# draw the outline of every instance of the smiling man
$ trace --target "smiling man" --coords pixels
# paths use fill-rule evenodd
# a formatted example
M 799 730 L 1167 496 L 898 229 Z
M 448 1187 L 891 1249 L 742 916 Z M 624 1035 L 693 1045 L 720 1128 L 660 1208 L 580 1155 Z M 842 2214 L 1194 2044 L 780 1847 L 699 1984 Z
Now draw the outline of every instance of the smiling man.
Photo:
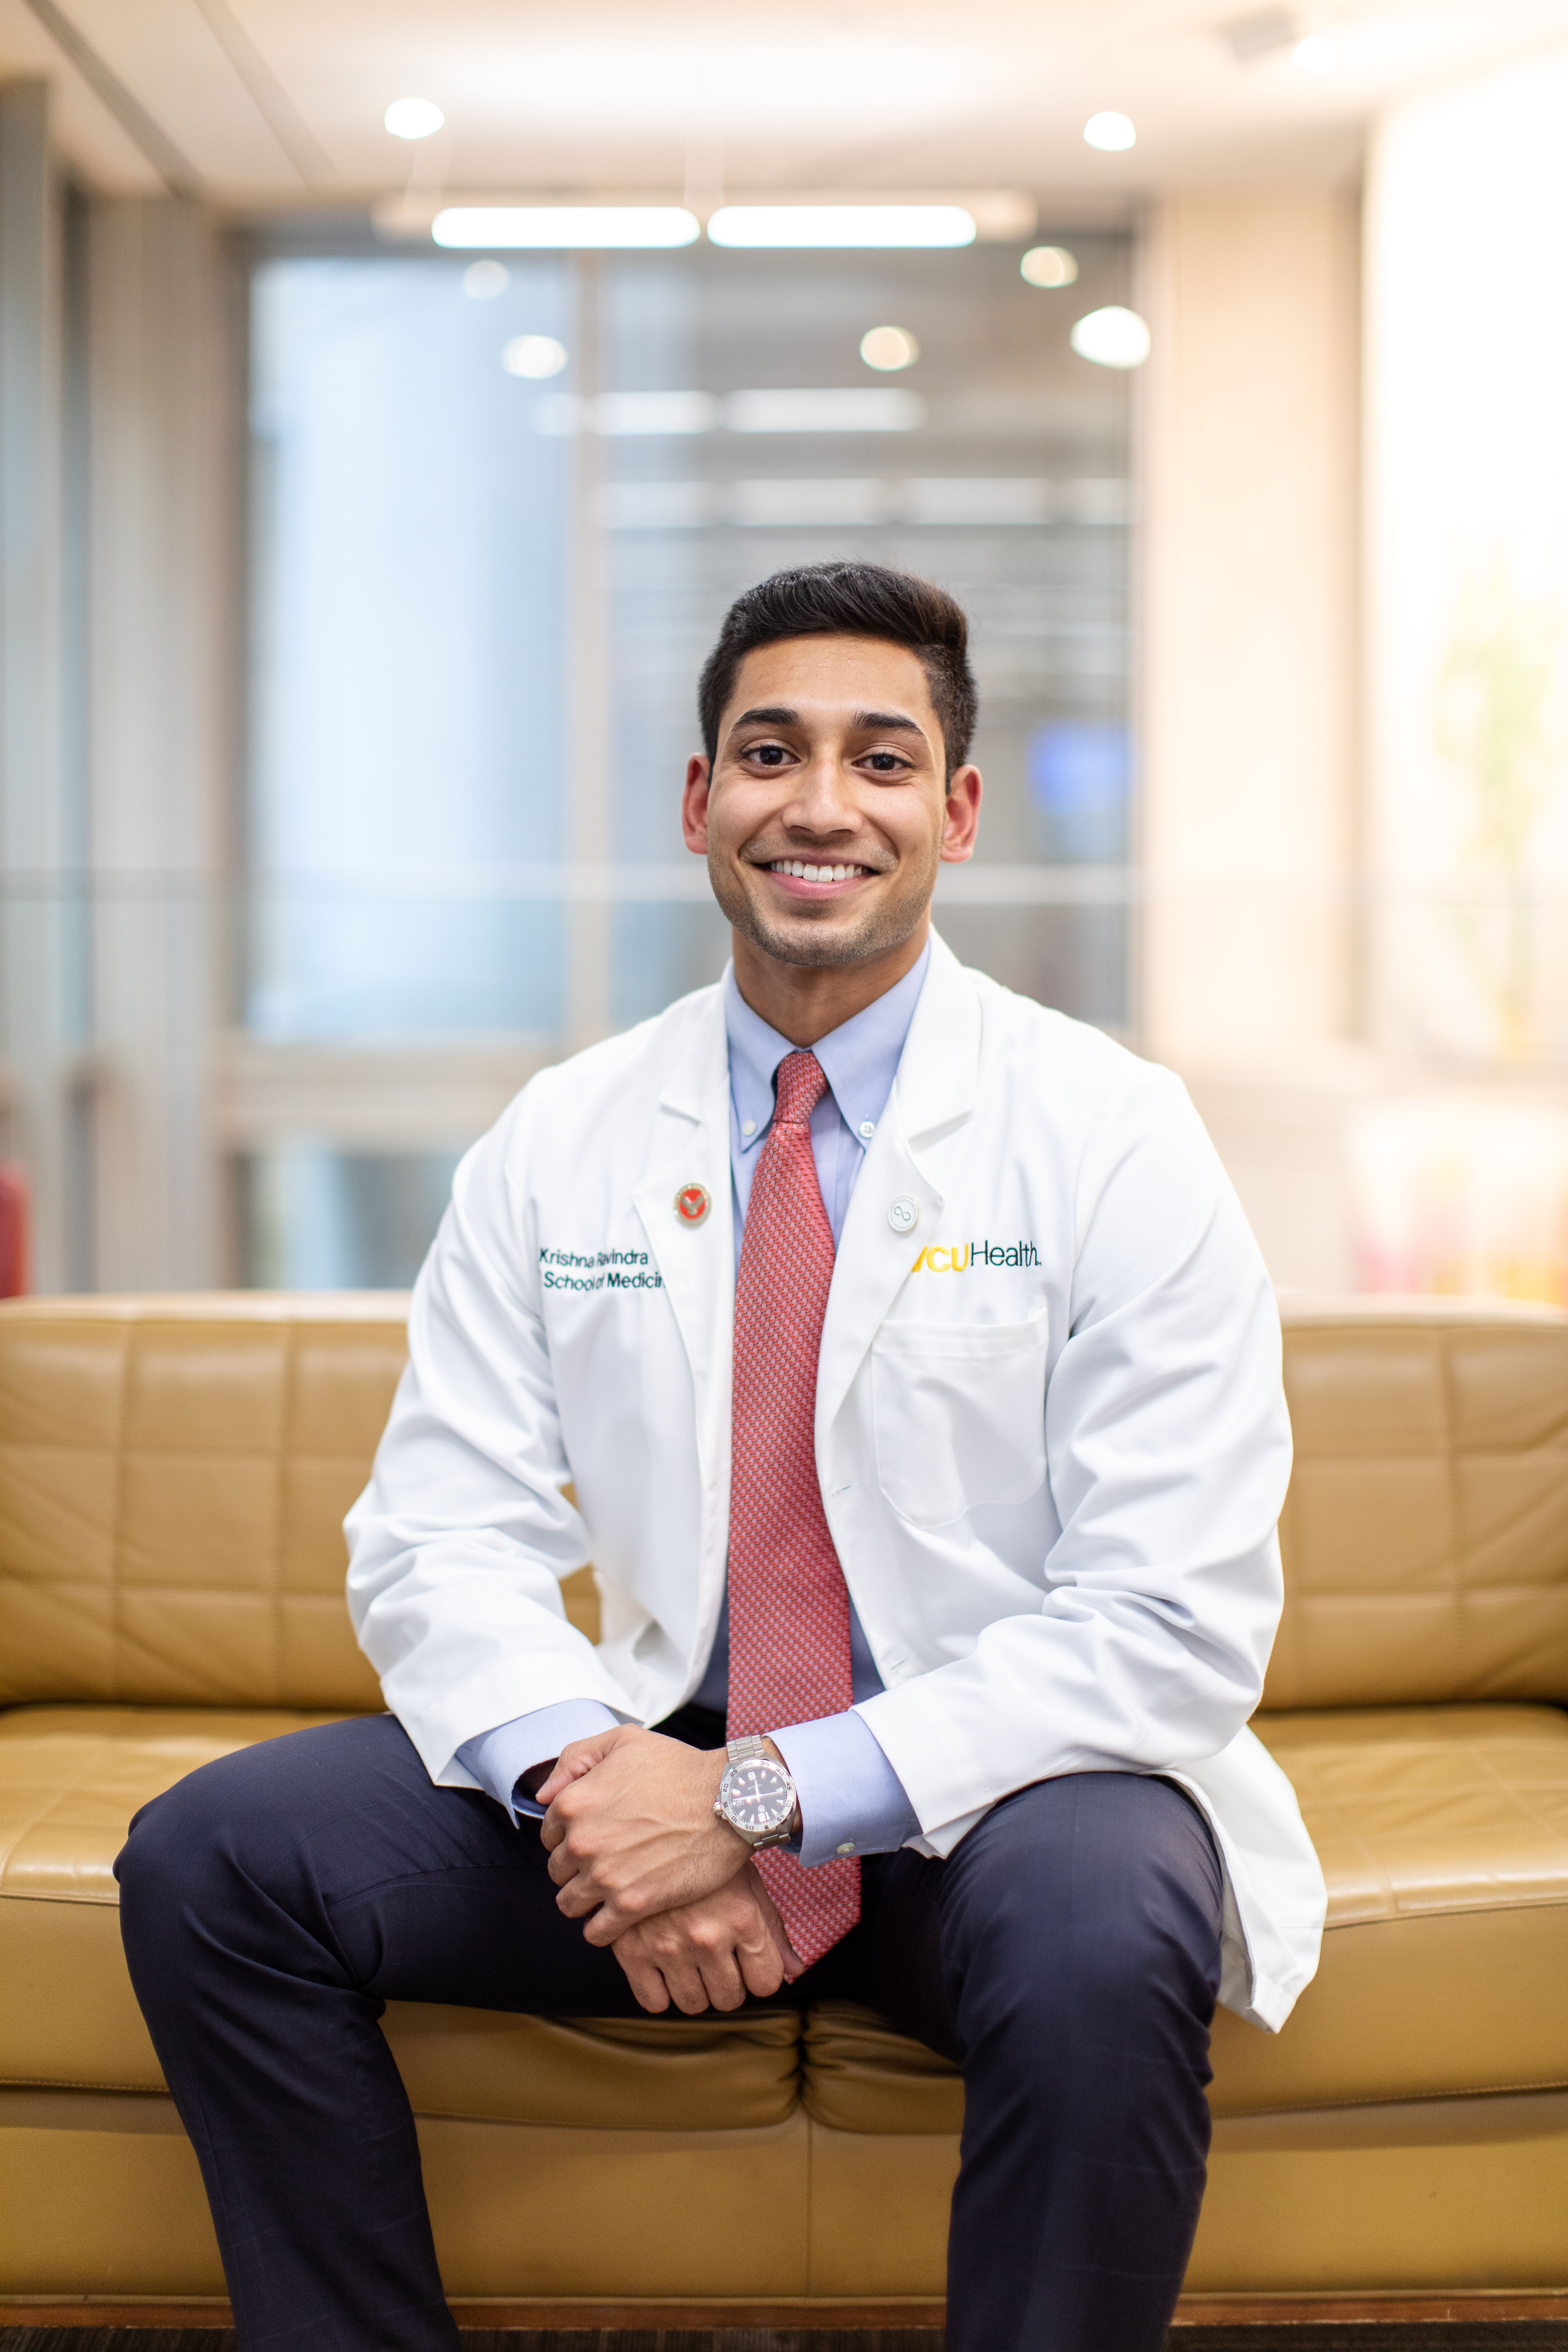
M 930 583 L 847 562 L 780 574 L 738 600 L 704 672 L 682 821 L 733 933 L 724 980 L 536 1078 L 465 1162 L 412 1305 L 409 1362 L 369 1487 L 351 1516 L 350 1609 L 392 1712 L 267 1743 L 203 1769 L 139 1815 L 120 1864 L 126 1952 L 168 2082 L 204 2166 L 243 2347 L 451 2347 L 407 2101 L 376 2021 L 389 1997 L 580 2017 L 736 2009 L 748 2000 L 859 1999 L 962 2065 L 967 2108 L 948 2252 L 951 2352 L 1157 2352 L 1181 2282 L 1205 2179 L 1208 2032 L 1216 1998 L 1276 2030 L 1315 1967 L 1323 1885 L 1288 1784 L 1248 1730 L 1281 1601 L 1275 1528 L 1290 1454 L 1272 1297 L 1236 1202 L 1178 1083 L 1105 1039 L 960 967 L 930 927 L 938 868 L 972 856 L 981 803 L 964 614 Z M 595 1561 L 606 1635 L 595 1649 L 565 1621 L 559 1580 Z

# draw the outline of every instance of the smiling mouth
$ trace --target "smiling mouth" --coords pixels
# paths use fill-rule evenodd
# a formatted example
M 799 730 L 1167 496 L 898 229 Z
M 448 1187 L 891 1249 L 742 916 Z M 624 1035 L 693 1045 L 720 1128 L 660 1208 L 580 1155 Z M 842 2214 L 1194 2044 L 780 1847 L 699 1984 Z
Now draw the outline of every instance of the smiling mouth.
M 770 861 L 764 870 L 809 882 L 830 883 L 864 877 L 876 870 L 862 865 L 854 863 L 816 864 L 795 859 Z

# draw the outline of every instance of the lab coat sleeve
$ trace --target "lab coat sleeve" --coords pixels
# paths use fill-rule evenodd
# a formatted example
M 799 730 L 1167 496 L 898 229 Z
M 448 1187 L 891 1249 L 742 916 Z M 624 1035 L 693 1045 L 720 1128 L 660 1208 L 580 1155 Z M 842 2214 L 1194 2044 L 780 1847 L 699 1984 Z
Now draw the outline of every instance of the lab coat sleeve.
M 1291 1461 L 1278 1316 L 1262 1261 L 1213 1148 L 1177 1080 L 1142 1066 L 1138 1078 L 1105 1107 L 1089 1134 L 1077 1173 L 1072 1281 L 1066 1335 L 1043 1396 L 1047 1473 L 1059 1533 L 1046 1559 L 1039 1610 L 991 1622 L 966 1654 L 904 1681 L 860 1707 L 915 1806 L 931 1851 L 946 1852 L 980 1811 L 1013 1790 L 1058 1774 L 1101 1769 L 1173 1771 L 1217 1755 L 1240 1731 L 1257 1705 L 1283 1597 L 1276 1530 Z
M 626 1721 L 625 1696 L 564 1613 L 559 1582 L 587 1560 L 585 1527 L 563 1490 L 570 1481 L 537 1287 L 537 1255 L 513 1194 L 511 1162 L 525 1151 L 531 1087 L 458 1166 L 451 1203 L 413 1294 L 408 1360 L 367 1487 L 349 1514 L 348 1605 L 360 1643 L 379 1675 L 387 1705 L 402 1722 L 437 1783 L 479 1786 L 456 1752 L 479 1734 L 531 1711 L 570 1700 L 595 1700 Z

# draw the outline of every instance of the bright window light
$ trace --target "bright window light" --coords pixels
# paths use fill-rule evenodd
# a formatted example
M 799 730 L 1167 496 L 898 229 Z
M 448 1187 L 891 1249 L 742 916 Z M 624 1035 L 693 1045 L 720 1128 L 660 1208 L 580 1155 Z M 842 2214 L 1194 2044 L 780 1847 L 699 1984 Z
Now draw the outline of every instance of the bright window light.
M 919 395 L 900 389 L 817 389 L 747 390 L 731 394 L 722 404 L 722 422 L 731 432 L 744 434 L 904 432 L 919 429 L 926 422 L 927 405 Z
M 1069 341 L 1075 352 L 1097 365 L 1129 370 L 1142 364 L 1149 355 L 1152 341 L 1147 324 L 1137 313 L 1122 306 L 1111 305 L 1092 311 L 1078 320 L 1071 331 Z
M 436 244 L 448 248 L 559 249 L 669 248 L 690 245 L 700 233 L 695 215 L 679 206 L 457 206 L 445 208 L 436 215 L 431 233 Z
M 715 212 L 708 222 L 708 238 L 720 247 L 754 248 L 875 248 L 960 247 L 973 243 L 976 232 L 973 217 L 961 206 L 942 205 L 729 205 Z
M 442 128 L 446 119 L 441 109 L 430 100 L 416 98 L 398 100 L 388 106 L 384 118 L 384 128 L 391 134 L 407 141 L 421 141 Z
M 872 328 L 862 338 L 859 346 L 860 357 L 868 366 L 885 372 L 898 371 L 913 364 L 920 357 L 919 341 L 910 331 L 889 325 Z
M 1310 74 L 1326 74 L 1334 70 L 1338 62 L 1338 52 L 1334 41 L 1323 36 L 1309 36 L 1298 43 L 1293 52 L 1292 62 L 1299 70 Z
M 491 299 L 503 292 L 510 282 L 510 274 L 504 265 L 492 260 L 479 260 L 468 266 L 462 280 L 465 293 L 474 299 Z
M 500 363 L 509 373 L 523 379 L 544 380 L 558 374 L 567 365 L 568 354 L 565 347 L 554 338 L 537 334 L 522 334 L 512 339 L 504 346 Z
M 1074 254 L 1064 248 L 1047 246 L 1032 248 L 1020 260 L 1020 273 L 1026 282 L 1037 288 L 1060 289 L 1072 285 L 1079 277 L 1079 266 Z
M 1136 142 L 1135 125 L 1125 114 L 1112 110 L 1096 112 L 1086 123 L 1083 133 L 1084 142 L 1095 149 L 1109 152 L 1121 152 L 1131 149 Z

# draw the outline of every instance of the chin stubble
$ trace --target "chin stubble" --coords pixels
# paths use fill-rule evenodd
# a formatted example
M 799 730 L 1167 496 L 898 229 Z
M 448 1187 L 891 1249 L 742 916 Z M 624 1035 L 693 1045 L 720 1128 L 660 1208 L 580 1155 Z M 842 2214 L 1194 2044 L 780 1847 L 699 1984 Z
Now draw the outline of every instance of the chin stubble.
M 710 875 L 714 895 L 731 925 L 763 952 L 778 961 L 806 969 L 868 961 L 903 944 L 916 929 L 930 902 L 939 861 L 933 856 L 927 875 L 911 877 L 908 887 L 896 898 L 881 901 L 859 919 L 836 922 L 826 914 L 794 929 L 768 923 L 746 889 L 736 882 L 732 870 L 710 856 Z

